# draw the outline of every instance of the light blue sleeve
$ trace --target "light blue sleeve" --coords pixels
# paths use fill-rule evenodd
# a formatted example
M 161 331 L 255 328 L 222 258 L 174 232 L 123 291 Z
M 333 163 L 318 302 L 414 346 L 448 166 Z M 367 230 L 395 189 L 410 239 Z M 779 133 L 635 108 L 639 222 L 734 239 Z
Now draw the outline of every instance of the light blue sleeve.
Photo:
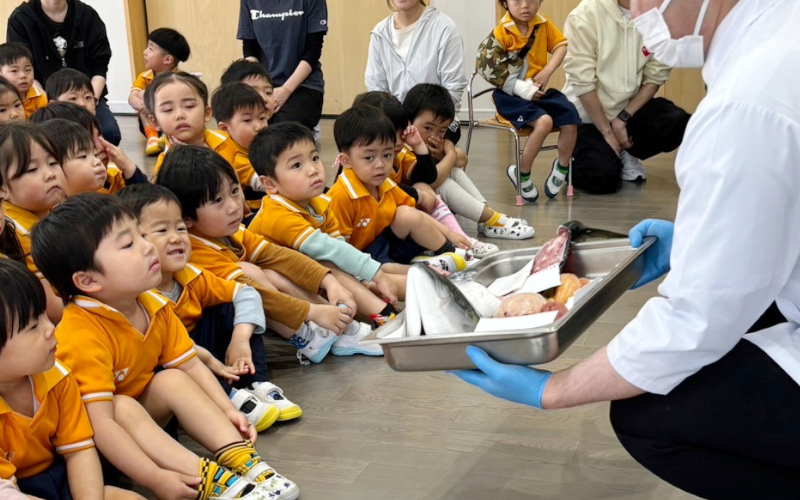
M 255 325 L 254 334 L 264 334 L 266 327 L 265 315 L 260 295 L 255 289 L 247 285 L 241 285 L 239 290 L 234 297 L 233 302 L 235 312 L 234 321 L 234 326 L 240 324 L 251 324 Z
M 333 238 L 317 229 L 300 244 L 299 251 L 317 261 L 329 261 L 345 272 L 355 277 L 371 280 L 380 268 L 380 263 L 372 259 L 370 255 L 357 249 L 342 239 Z

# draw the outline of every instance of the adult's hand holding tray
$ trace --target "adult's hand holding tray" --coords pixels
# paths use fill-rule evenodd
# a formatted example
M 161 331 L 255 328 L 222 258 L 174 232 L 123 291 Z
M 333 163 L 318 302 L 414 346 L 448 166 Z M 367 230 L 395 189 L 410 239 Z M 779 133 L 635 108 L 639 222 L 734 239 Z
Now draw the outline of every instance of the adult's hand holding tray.
M 629 239 L 592 240 L 574 245 L 561 271 L 594 280 L 574 298 L 572 307 L 566 315 L 549 325 L 534 327 L 522 327 L 515 325 L 505 330 L 488 332 L 468 331 L 443 334 L 409 336 L 406 330 L 406 311 L 364 339 L 363 344 L 376 343 L 382 345 L 387 363 L 396 371 L 437 371 L 475 368 L 465 353 L 467 345 L 478 345 L 498 361 L 511 364 L 530 365 L 546 363 L 558 357 L 622 295 L 632 286 L 642 273 L 644 266 L 643 253 L 653 242 L 655 238 L 646 238 L 639 249 L 631 249 Z M 538 251 L 538 247 L 500 252 L 482 260 L 468 271 L 475 282 L 488 287 L 499 277 L 511 275 L 529 263 Z

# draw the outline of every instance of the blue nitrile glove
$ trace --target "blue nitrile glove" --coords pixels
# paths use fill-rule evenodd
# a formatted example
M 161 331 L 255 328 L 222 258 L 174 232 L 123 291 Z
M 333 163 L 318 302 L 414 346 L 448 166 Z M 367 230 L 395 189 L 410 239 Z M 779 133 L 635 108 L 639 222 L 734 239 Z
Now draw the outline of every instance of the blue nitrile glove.
M 535 407 L 541 409 L 541 399 L 547 380 L 552 376 L 551 372 L 544 371 L 522 366 L 504 364 L 494 360 L 483 350 L 475 346 L 468 346 L 466 352 L 478 369 L 457 371 L 451 372 L 465 382 L 476 386 L 494 396 L 510 401 Z
M 674 224 L 668 221 L 653 219 L 646 219 L 634 226 L 629 232 L 630 243 L 633 248 L 639 248 L 644 238 L 652 235 L 658 239 L 644 252 L 645 266 L 642 275 L 632 287 L 634 289 L 643 286 L 667 273 L 670 269 L 670 256 L 674 231 Z

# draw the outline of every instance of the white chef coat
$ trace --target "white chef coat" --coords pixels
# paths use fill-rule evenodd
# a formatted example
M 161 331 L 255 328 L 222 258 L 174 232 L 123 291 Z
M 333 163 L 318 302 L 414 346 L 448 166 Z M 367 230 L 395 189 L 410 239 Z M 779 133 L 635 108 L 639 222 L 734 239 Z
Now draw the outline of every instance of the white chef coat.
M 709 92 L 689 122 L 675 168 L 680 191 L 669 273 L 659 288 L 660 297 L 649 300 L 636 317 L 608 345 L 608 357 L 615 370 L 630 383 L 647 392 L 664 395 L 700 369 L 720 359 L 744 337 L 764 350 L 787 374 L 800 384 L 800 90 L 800 3 L 796 0 L 740 0 L 717 29 L 702 73 Z M 775 300 L 789 322 L 746 336 L 745 332 Z

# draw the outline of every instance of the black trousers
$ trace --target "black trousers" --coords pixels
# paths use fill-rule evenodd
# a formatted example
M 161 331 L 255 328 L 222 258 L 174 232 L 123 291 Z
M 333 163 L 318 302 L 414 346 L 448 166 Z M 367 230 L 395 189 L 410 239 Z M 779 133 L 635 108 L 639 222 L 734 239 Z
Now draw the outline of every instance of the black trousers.
M 319 91 L 300 86 L 296 90 L 289 98 L 281 109 L 270 119 L 269 124 L 275 124 L 290 121 L 298 122 L 311 129 L 317 126 L 321 117 L 323 102 L 323 93 Z
M 680 146 L 690 115 L 670 101 L 663 98 L 653 98 L 630 119 L 627 126 L 633 145 L 627 152 L 640 159 L 646 159 L 661 153 L 673 151 Z M 606 142 L 602 134 L 593 124 L 579 125 L 577 141 L 573 157 L 573 183 L 575 187 L 593 194 L 607 194 L 617 192 L 621 186 L 620 178 L 622 166 L 621 160 L 614 151 Z
M 687 379 L 666 396 L 648 394 L 612 403 L 610 413 L 611 423 L 622 445 L 639 463 L 662 479 L 692 494 L 711 500 L 800 499 L 800 387 L 760 348 L 743 339 L 725 356 Z M 753 328 L 760 329 L 781 319 L 773 306 Z
M 96 105 L 96 116 L 101 128 L 101 135 L 108 141 L 116 146 L 120 145 L 121 139 L 121 132 L 118 124 L 108 105 L 106 98 L 101 98 Z

